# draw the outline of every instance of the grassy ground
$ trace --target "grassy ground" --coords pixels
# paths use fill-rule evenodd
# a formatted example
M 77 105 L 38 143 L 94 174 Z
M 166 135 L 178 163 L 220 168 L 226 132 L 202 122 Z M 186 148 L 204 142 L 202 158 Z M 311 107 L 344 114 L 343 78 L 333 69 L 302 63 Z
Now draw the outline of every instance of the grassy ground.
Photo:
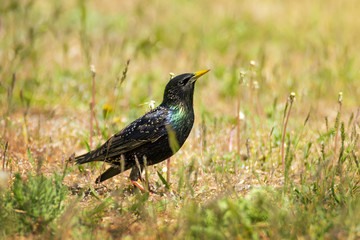
M 117 239 L 168 239 L 227 239 L 231 238 L 278 239 L 360 239 L 359 142 L 359 83 L 360 21 L 358 17 L 360 6 L 356 0 L 338 1 L 272 1 L 268 0 L 190 1 L 66 1 L 2 0 L 0 4 L 0 170 L 0 238 Z M 107 138 L 147 111 L 152 100 L 159 104 L 171 71 L 177 74 L 211 68 L 211 72 L 198 81 L 195 93 L 195 125 L 185 145 L 171 160 L 170 179 L 167 179 L 166 162 L 147 169 L 148 179 L 157 194 L 139 193 L 130 186 L 127 172 L 97 186 L 93 181 L 107 167 L 100 163 L 78 166 L 66 165 L 66 159 L 72 154 L 86 152 L 90 145 L 90 103 L 92 99 L 92 75 L 90 65 L 95 66 L 96 98 L 93 146 L 103 143 Z

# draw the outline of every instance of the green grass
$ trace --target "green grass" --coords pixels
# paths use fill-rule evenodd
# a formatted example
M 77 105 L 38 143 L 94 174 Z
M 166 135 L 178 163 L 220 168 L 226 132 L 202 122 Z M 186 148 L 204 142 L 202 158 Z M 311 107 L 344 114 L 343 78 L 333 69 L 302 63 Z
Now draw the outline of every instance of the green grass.
M 15 232 L 22 234 L 31 232 L 38 233 L 43 233 L 48 228 L 52 228 L 52 224 L 54 220 L 60 217 L 64 209 L 67 192 L 67 188 L 62 183 L 62 178 L 57 174 L 54 175 L 53 179 L 47 179 L 43 174 L 35 175 L 30 173 L 27 175 L 28 179 L 27 180 L 23 180 L 20 174 L 16 172 L 14 181 L 10 190 L 3 195 L 1 200 L 2 231 L 2 235 L 4 235 Z
M 357 55 L 360 51 L 358 14 L 360 7 L 356 0 L 339 1 L 234 1 L 133 1 L 18 1 L 5 0 L 0 2 L 0 164 L 0 238 L 141 239 L 334 239 L 355 239 L 360 237 L 359 117 L 358 86 L 360 60 Z M 97 146 L 149 109 L 149 102 L 160 103 L 170 72 L 177 74 L 211 68 L 211 72 L 198 81 L 195 92 L 195 125 L 187 142 L 171 160 L 170 182 L 166 177 L 165 162 L 147 169 L 147 178 L 157 194 L 141 193 L 131 187 L 126 172 L 100 185 L 92 184 L 105 167 L 101 162 L 78 166 L 67 165 L 66 161 L 74 152 L 78 154 L 90 148 L 90 104 L 92 96 L 92 76 L 90 65 L 96 68 L 95 115 L 93 145 Z M 237 120 L 237 107 L 244 113 L 244 119 Z M 297 93 L 290 110 L 290 92 Z

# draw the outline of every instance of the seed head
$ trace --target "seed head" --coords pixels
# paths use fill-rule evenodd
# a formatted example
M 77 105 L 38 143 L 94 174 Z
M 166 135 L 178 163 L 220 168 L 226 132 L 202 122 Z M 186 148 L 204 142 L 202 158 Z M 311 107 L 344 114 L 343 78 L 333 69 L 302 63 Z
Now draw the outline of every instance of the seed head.
M 95 66 L 94 65 L 90 65 L 90 69 L 93 74 L 97 73 L 96 72 Z
M 241 84 L 245 83 L 245 78 L 246 72 L 244 71 L 240 71 L 240 79 L 239 83 Z
M 239 119 L 241 120 L 245 120 L 245 116 L 243 112 L 241 111 L 239 111 Z
M 341 92 L 339 92 L 338 97 L 338 102 L 341 104 L 342 103 L 343 93 Z
M 289 98 L 290 102 L 293 103 L 295 99 L 295 95 L 296 96 L 295 92 L 291 92 Z
M 155 108 L 155 101 L 153 100 L 148 101 L 150 102 L 146 102 L 142 104 L 140 104 L 140 106 L 143 105 L 147 105 L 149 108 L 151 110 Z

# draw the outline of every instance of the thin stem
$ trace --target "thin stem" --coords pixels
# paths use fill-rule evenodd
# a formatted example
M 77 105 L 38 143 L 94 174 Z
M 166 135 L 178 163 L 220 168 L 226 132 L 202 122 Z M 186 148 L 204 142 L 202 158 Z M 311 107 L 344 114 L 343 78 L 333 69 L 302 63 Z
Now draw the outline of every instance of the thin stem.
M 339 125 L 341 116 L 342 102 L 342 92 L 340 92 L 339 95 L 338 99 L 339 107 L 338 115 L 336 121 L 336 128 L 334 147 L 334 156 L 336 160 L 337 152 L 337 146 L 339 129 Z
M 5 144 L 4 148 L 3 159 L 3 172 L 5 170 L 6 162 L 6 155 L 8 147 L 8 140 Z
M 130 59 L 128 59 L 125 65 L 124 69 L 122 73 L 121 78 L 117 77 L 114 89 L 114 94 L 116 94 L 114 106 L 114 107 L 113 121 L 116 116 L 117 116 L 118 104 L 120 95 L 117 91 L 122 85 L 123 83 L 126 79 L 130 62 Z M 113 127 L 112 130 L 114 130 Z M 126 98 L 126 95 L 125 96 Z
M 97 134 L 100 135 L 101 135 L 101 131 L 99 125 L 95 112 L 94 110 L 93 113 L 93 117 L 94 117 L 97 130 Z
M 239 86 L 238 92 L 237 107 L 237 151 L 239 156 L 240 154 L 240 139 L 241 141 L 240 134 L 240 111 L 241 99 L 241 95 L 240 97 L 241 90 Z M 235 169 L 235 173 L 236 175 L 236 171 Z
M 254 82 L 253 84 L 254 78 L 253 73 L 252 71 L 250 78 L 250 96 L 251 110 L 253 114 L 252 113 L 251 116 L 252 126 L 254 138 L 256 137 L 256 133 L 255 118 L 255 114 L 253 113 L 257 112 L 255 111 L 254 94 Z
M 13 92 L 15 85 L 16 79 L 16 75 L 14 72 L 12 75 L 12 79 L 11 84 L 8 89 L 7 102 L 7 111 L 4 118 L 5 122 L 4 130 L 3 134 L 5 137 L 7 129 L 9 122 L 9 117 L 11 113 L 11 104 L 12 100 Z
M 171 164 L 170 166 L 171 160 L 169 157 L 167 160 L 167 179 L 166 179 L 169 186 L 170 182 L 170 172 L 171 174 L 170 170 Z
M 233 143 L 232 145 L 233 139 L 233 135 L 234 127 L 231 127 L 229 141 L 229 152 L 232 152 L 233 148 Z
M 360 106 L 357 110 L 357 113 L 355 119 L 353 123 L 353 125 L 356 129 L 357 122 L 360 114 Z
M 237 107 L 237 126 L 236 124 L 237 131 L 237 153 L 239 157 L 240 155 L 240 147 L 241 143 L 240 128 L 240 122 L 241 100 L 241 85 L 244 81 L 245 74 L 244 72 L 240 72 L 240 78 L 238 90 Z M 237 165 L 235 160 L 235 165 L 234 170 L 236 176 L 237 174 Z
M 285 156 L 284 152 L 285 140 L 287 124 L 289 119 L 290 114 L 293 102 L 295 97 L 295 93 L 291 93 L 288 101 L 290 101 L 289 109 L 287 113 L 286 118 L 284 125 L 282 140 L 281 154 L 282 162 L 282 167 L 285 172 Z
M 264 131 L 263 123 L 264 123 L 261 118 L 262 117 L 261 108 L 258 96 L 258 84 L 257 82 L 255 89 L 255 96 L 256 108 L 259 121 L 260 120 L 259 124 L 261 129 L 261 133 L 265 132 Z M 262 136 L 261 134 L 260 136 Z
M 145 190 L 148 192 L 150 192 L 149 178 L 147 166 L 147 160 L 145 156 L 144 155 L 143 159 L 145 171 Z M 140 174 L 141 176 L 141 171 Z
M 91 110 L 90 123 L 90 147 L 92 150 L 93 146 L 93 120 L 94 116 L 95 98 L 95 84 L 96 72 L 94 67 L 92 64 L 91 68 L 92 76 L 92 101 L 90 105 Z

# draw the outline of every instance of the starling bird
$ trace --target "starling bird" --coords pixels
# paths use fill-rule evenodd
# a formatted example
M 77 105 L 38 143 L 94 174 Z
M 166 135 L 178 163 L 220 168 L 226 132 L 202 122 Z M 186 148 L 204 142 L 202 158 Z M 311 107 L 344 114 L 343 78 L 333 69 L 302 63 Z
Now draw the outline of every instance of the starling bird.
M 181 74 L 171 79 L 165 89 L 162 103 L 157 107 L 136 120 L 119 132 L 114 135 L 98 148 L 75 158 L 76 164 L 82 164 L 94 161 L 103 161 L 112 165 L 107 170 L 96 179 L 96 183 L 102 182 L 126 170 L 131 169 L 130 178 L 133 183 L 141 189 L 141 185 L 137 182 L 145 165 L 153 165 L 161 162 L 175 154 L 184 143 L 190 133 L 194 122 L 193 97 L 196 80 L 210 70 L 204 70 L 198 72 Z

